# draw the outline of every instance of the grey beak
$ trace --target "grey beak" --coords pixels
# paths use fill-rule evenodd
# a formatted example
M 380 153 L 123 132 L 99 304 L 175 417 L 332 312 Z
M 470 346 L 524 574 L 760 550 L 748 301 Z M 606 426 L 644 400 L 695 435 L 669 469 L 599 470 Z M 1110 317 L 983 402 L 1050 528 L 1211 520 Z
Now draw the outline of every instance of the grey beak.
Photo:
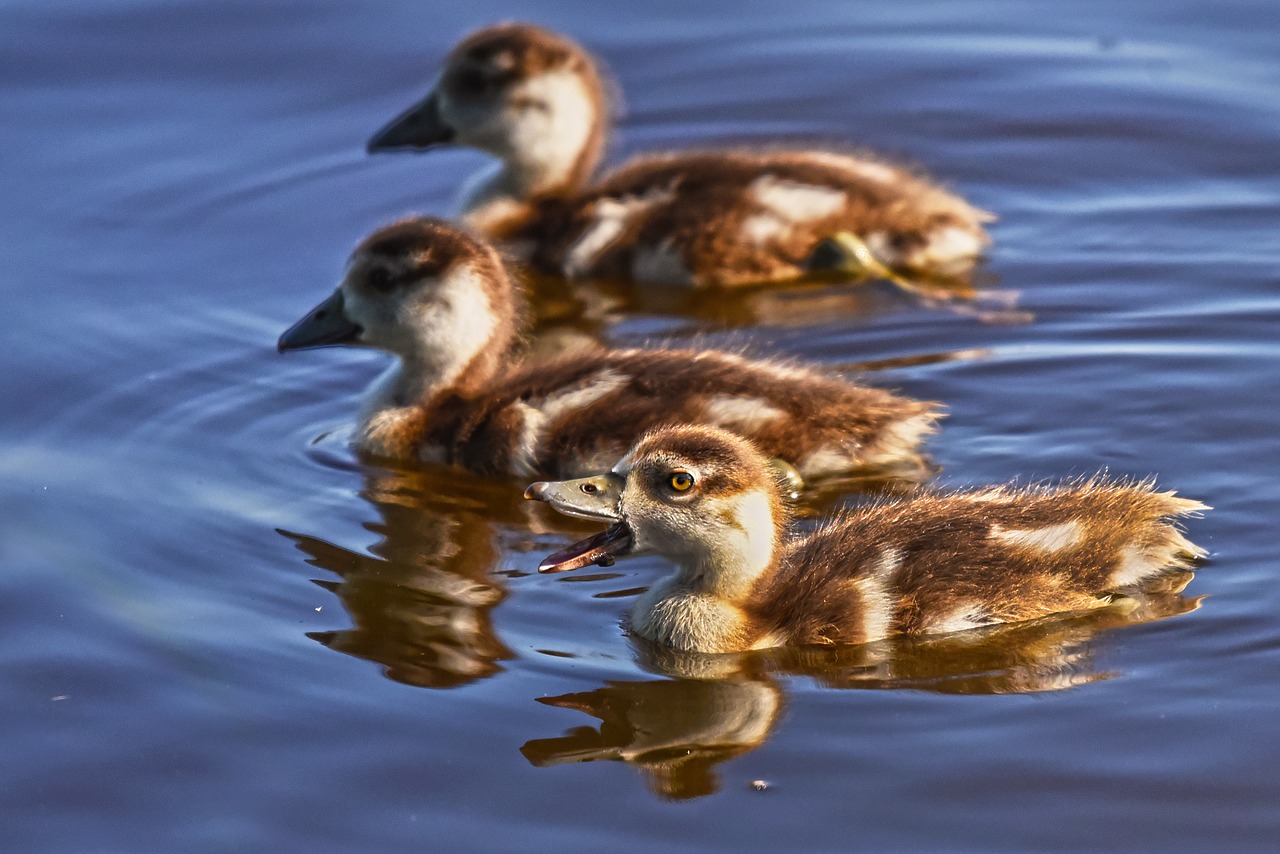
M 328 298 L 309 312 L 281 335 L 277 342 L 278 352 L 350 343 L 355 340 L 362 331 L 361 327 L 351 322 L 345 315 L 342 291 L 338 289 Z
M 619 507 L 625 480 L 622 476 L 610 472 L 601 476 L 554 482 L 538 482 L 529 486 L 523 495 L 526 499 L 546 502 L 559 512 L 571 516 L 594 520 L 618 521 L 622 518 Z
M 455 130 L 443 121 L 440 115 L 438 96 L 434 91 L 418 103 L 379 130 L 367 143 L 368 153 L 405 148 L 423 149 L 453 141 Z

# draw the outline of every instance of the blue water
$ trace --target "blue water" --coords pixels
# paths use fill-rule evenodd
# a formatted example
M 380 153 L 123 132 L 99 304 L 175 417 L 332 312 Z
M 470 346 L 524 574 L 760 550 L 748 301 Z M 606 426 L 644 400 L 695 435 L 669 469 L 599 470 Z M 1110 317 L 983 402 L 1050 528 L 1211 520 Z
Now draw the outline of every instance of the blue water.
M 1273 850 L 1280 839 L 1280 567 L 1272 544 L 1280 507 L 1280 316 L 1279 7 L 1266 3 L 850 3 L 466 4 L 295 2 L 13 2 L 0 8 L 1 223 L 7 365 L 0 433 L 0 847 L 7 851 L 676 850 Z M 753 345 L 840 367 L 871 364 L 870 381 L 947 403 L 952 415 L 930 449 L 946 485 L 1092 473 L 1149 475 L 1216 508 L 1190 530 L 1213 554 L 1182 599 L 1139 619 L 1054 621 L 984 644 L 844 652 L 818 661 L 769 655 L 708 680 L 630 643 L 617 622 L 663 563 L 640 557 L 595 574 L 535 575 L 539 558 L 589 529 L 522 505 L 517 484 L 428 469 L 383 470 L 356 460 L 343 442 L 360 392 L 383 362 L 351 350 L 278 357 L 274 337 L 332 287 L 353 244 L 375 226 L 409 211 L 448 213 L 457 187 L 486 159 L 468 151 L 367 158 L 366 136 L 425 90 L 444 51 L 467 29 L 516 16 L 567 31 L 603 55 L 627 95 L 613 157 L 664 146 L 785 139 L 864 145 L 918 163 L 1000 218 L 983 285 L 1017 307 L 974 313 L 927 305 L 883 286 L 843 286 L 712 300 L 633 297 L 596 287 L 541 309 L 581 332 L 628 344 L 657 335 Z

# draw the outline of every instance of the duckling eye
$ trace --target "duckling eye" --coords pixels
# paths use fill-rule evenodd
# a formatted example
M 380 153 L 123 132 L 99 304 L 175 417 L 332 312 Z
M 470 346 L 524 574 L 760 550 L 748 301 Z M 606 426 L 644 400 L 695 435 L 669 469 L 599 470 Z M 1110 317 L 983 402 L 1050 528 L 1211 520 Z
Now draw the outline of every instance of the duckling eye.
M 598 493 L 599 489 L 596 485 L 589 483 L 580 484 L 580 490 L 585 494 L 590 495 L 594 495 Z
M 477 95 L 484 93 L 490 87 L 490 80 L 483 72 L 474 68 L 462 68 L 455 73 L 453 83 L 460 94 Z
M 384 268 L 373 268 L 367 275 L 366 280 L 370 287 L 380 292 L 386 293 L 393 289 L 395 282 L 390 272 Z
M 675 471 L 669 475 L 668 483 L 672 490 L 679 492 L 686 492 L 694 485 L 694 477 L 689 472 L 683 471 Z

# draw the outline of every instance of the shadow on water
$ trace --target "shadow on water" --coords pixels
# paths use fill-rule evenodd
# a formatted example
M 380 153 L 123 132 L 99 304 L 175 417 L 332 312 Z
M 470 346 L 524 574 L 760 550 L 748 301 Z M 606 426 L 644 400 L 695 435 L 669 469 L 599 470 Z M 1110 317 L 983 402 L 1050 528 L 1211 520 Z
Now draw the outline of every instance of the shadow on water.
M 782 678 L 804 677 L 832 689 L 912 690 L 961 695 L 1015 694 L 1057 691 L 1115 677 L 1118 673 L 1100 668 L 1096 660 L 1100 635 L 1111 630 L 1160 620 L 1195 611 L 1201 600 L 1169 592 L 1157 592 L 1095 612 L 1042 619 L 1029 623 L 920 639 L 903 639 L 851 646 L 784 648 L 740 655 L 697 655 L 660 648 L 636 638 L 630 639 L 643 668 L 668 678 L 644 681 L 609 681 L 599 689 L 537 699 L 545 705 L 582 712 L 599 720 L 599 727 L 578 726 L 557 737 L 529 739 L 520 750 L 537 768 L 602 760 L 623 761 L 635 767 L 655 796 L 678 801 L 715 793 L 719 787 L 714 766 L 761 746 L 770 735 L 786 703 Z

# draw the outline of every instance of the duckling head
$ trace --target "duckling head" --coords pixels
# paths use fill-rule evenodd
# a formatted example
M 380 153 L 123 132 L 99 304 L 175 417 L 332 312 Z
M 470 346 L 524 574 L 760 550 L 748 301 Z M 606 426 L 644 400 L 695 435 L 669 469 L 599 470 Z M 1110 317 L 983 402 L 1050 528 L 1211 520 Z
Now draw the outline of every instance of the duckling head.
M 588 178 L 598 162 L 603 145 L 605 116 L 608 110 L 604 82 L 593 58 L 580 46 L 560 34 L 528 24 L 506 23 L 484 28 L 465 38 L 451 51 L 432 91 L 421 101 L 377 132 L 366 145 L 370 153 L 409 147 L 423 149 L 450 142 L 482 150 L 504 160 L 505 170 L 498 178 L 504 192 L 521 198 L 559 187 L 576 186 Z
M 728 596 L 741 595 L 759 575 L 773 565 L 787 520 L 777 469 L 747 441 L 722 429 L 698 426 L 661 427 L 643 437 L 607 476 L 570 481 L 532 484 L 525 497 L 545 501 L 566 514 L 604 519 L 614 522 L 607 531 L 547 557 L 538 568 L 543 572 L 558 572 L 605 561 L 611 563 L 614 556 L 644 551 L 655 551 L 680 563 L 684 575 L 710 592 Z
M 499 360 L 515 337 L 516 295 L 496 251 L 441 220 L 425 217 L 407 219 L 376 230 L 354 250 L 343 279 L 334 293 L 280 336 L 279 351 L 345 344 L 383 349 L 401 357 L 404 372 L 430 387 L 455 381 L 465 368 Z

